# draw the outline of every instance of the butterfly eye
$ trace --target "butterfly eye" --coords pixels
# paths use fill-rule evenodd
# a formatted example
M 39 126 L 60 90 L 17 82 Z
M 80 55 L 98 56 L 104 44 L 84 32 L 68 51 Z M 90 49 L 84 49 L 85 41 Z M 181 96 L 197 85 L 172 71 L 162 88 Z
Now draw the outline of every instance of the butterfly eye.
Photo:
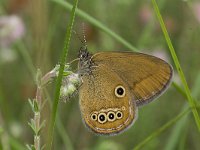
M 116 119 L 116 116 L 114 112 L 108 112 L 107 115 L 108 121 L 112 122 L 113 121 Z
M 106 122 L 107 121 L 107 117 L 105 113 L 100 113 L 98 116 L 98 122 L 102 124 Z
M 124 97 L 125 95 L 125 88 L 122 86 L 117 86 L 115 89 L 115 95 L 118 97 Z
M 116 118 L 119 119 L 121 119 L 123 116 L 122 112 L 120 111 L 119 110 L 116 114 Z
M 98 114 L 94 113 L 91 115 L 91 119 L 95 121 L 97 120 L 97 115 Z

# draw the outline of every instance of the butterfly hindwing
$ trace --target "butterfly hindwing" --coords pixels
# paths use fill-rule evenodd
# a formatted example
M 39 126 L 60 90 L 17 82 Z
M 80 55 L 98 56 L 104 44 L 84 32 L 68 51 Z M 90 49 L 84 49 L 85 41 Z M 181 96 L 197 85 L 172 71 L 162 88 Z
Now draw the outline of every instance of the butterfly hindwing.
M 112 135 L 116 134 L 126 129 L 136 120 L 137 112 L 137 108 L 135 103 L 132 98 L 134 98 L 129 90 L 129 86 L 114 72 L 106 65 L 100 63 L 91 68 L 91 74 L 84 74 L 82 77 L 83 84 L 81 86 L 79 90 L 79 98 L 80 108 L 83 120 L 87 127 L 97 134 Z M 116 95 L 116 91 L 117 92 L 122 95 Z

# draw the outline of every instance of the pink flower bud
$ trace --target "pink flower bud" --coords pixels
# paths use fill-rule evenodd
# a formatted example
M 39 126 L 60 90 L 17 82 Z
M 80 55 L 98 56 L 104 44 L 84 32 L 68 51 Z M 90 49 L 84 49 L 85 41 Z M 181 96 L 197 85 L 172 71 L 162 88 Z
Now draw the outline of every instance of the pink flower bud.
M 0 46 L 4 47 L 8 47 L 9 46 L 14 42 L 19 39 L 23 37 L 25 30 L 24 24 L 21 18 L 15 15 L 11 15 L 13 16 L 1 16 L 0 19 Z

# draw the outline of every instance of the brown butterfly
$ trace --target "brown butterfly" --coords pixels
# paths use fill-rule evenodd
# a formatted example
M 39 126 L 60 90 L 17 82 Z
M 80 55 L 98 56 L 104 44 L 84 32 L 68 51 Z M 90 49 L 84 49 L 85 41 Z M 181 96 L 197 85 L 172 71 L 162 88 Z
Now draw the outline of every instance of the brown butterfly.
M 173 71 L 172 67 L 168 63 L 161 59 L 153 56 L 141 53 L 131 52 L 100 52 L 92 55 L 88 52 L 86 47 L 80 50 L 79 59 L 79 75 L 82 81 L 82 84 L 79 90 L 79 99 L 80 108 L 83 120 L 87 127 L 97 134 L 108 135 L 114 135 L 126 130 L 134 123 L 137 118 L 138 106 L 146 104 L 150 102 L 162 94 L 166 90 L 170 83 L 172 77 Z

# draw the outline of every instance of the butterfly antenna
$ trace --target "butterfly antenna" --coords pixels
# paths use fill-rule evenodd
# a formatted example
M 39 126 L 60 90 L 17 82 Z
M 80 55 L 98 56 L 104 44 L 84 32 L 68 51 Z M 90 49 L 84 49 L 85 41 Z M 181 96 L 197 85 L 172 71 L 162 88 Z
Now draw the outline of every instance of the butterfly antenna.
M 86 24 L 82 23 L 82 27 L 83 29 L 82 30 L 84 31 L 82 31 L 84 43 L 84 45 L 87 49 L 87 44 L 85 31 L 86 31 L 85 25 Z
M 72 30 L 74 33 L 76 35 L 83 45 L 85 45 L 85 41 L 83 41 L 78 33 L 74 30 Z

